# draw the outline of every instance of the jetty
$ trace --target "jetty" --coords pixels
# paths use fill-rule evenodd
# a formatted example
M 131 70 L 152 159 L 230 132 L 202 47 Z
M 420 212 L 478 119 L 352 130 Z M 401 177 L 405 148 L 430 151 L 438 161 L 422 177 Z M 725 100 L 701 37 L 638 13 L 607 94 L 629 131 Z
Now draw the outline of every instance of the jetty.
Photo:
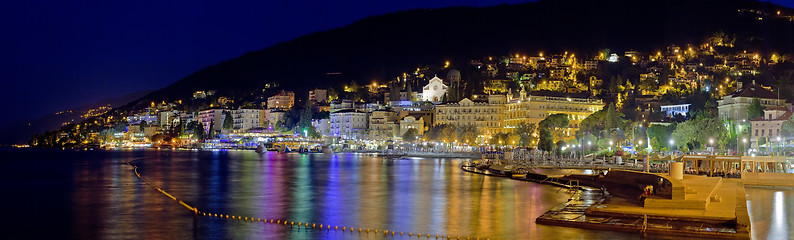
M 536 168 L 529 168 L 521 165 L 505 164 L 504 160 L 484 158 L 460 164 L 462 169 L 468 172 L 525 181 L 530 181 L 558 186 L 572 194 L 569 201 L 551 209 L 536 219 L 536 223 L 560 226 L 633 232 L 648 234 L 662 234 L 670 236 L 684 236 L 723 239 L 749 239 L 751 226 L 746 204 L 743 180 L 701 175 L 684 175 L 684 162 L 670 162 L 668 173 L 655 173 L 613 168 L 591 168 L 593 174 L 566 174 L 544 173 Z

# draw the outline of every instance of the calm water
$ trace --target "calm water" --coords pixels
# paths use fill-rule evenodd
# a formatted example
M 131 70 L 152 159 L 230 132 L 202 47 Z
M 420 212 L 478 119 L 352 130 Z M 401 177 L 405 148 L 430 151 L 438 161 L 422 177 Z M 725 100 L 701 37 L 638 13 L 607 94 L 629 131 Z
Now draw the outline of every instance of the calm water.
M 143 176 L 182 200 L 204 211 L 254 217 L 318 223 L 359 228 L 386 229 L 405 232 L 406 236 L 387 236 L 393 239 L 409 239 L 407 233 L 444 234 L 474 238 L 478 236 L 502 239 L 635 239 L 643 236 L 637 234 L 536 225 L 534 219 L 552 207 L 566 201 L 570 195 L 551 186 L 469 174 L 457 169 L 458 159 L 429 159 L 385 160 L 367 155 L 349 154 L 326 155 L 320 154 L 281 154 L 271 153 L 261 156 L 251 151 L 102 151 L 76 152 L 16 150 L 0 150 L 0 184 L 3 188 L 2 226 L 0 232 L 3 239 L 60 239 L 64 238 L 95 239 L 366 239 L 384 238 L 382 234 L 374 234 L 311 230 L 266 224 L 194 217 L 185 208 L 139 181 L 125 162 L 134 160 Z M 791 238 L 788 213 L 794 214 L 791 199 L 794 189 L 747 189 L 755 237 L 762 239 L 770 237 Z

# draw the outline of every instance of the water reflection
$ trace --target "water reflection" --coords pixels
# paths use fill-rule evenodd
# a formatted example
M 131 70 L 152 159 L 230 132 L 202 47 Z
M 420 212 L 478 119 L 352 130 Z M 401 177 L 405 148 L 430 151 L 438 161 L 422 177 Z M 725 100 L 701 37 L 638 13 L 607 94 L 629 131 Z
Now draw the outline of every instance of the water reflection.
M 202 211 L 274 219 L 281 219 L 349 227 L 393 230 L 397 232 L 476 237 L 480 236 L 503 239 L 612 239 L 638 238 L 639 234 L 536 225 L 534 219 L 552 207 L 567 200 L 570 195 L 551 186 L 471 174 L 459 171 L 457 159 L 418 159 L 386 160 L 362 154 L 279 154 L 270 152 L 260 156 L 251 151 L 134 151 L 112 152 L 57 152 L 2 153 L 7 167 L 0 169 L 0 185 L 10 193 L 4 200 L 9 219 L 19 219 L 4 226 L 4 238 L 59 238 L 66 236 L 83 239 L 245 239 L 254 238 L 277 239 L 355 239 L 379 236 L 372 233 L 321 231 L 201 217 L 194 223 L 192 214 L 176 203 L 139 181 L 123 162 L 137 158 L 143 176 Z M 753 237 L 760 239 L 780 237 L 792 239 L 788 218 L 793 190 L 747 188 L 748 206 L 753 224 Z M 41 219 L 48 219 L 50 224 L 42 223 Z
M 786 201 L 794 196 L 794 189 L 790 188 L 747 187 L 746 188 L 748 209 L 752 222 L 752 235 L 753 239 L 794 239 L 794 234 L 790 230 L 794 225 L 794 221 L 789 221 L 788 214 L 794 206 L 794 202 Z

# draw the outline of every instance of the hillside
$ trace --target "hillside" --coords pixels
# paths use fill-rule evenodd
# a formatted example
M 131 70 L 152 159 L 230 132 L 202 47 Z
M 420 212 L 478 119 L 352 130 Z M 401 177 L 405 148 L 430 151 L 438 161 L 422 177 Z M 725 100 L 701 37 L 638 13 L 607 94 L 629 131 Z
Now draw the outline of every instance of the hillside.
M 126 107 L 138 109 L 153 101 L 189 99 L 191 93 L 197 90 L 216 89 L 219 95 L 241 99 L 249 96 L 269 82 L 279 83 L 282 88 L 302 93 L 313 87 L 339 86 L 352 80 L 365 83 L 375 80 L 384 81 L 420 64 L 439 63 L 446 59 L 462 65 L 470 59 L 491 55 L 503 55 L 519 52 L 528 53 L 566 51 L 576 52 L 578 56 L 587 56 L 605 47 L 619 52 L 630 49 L 654 51 L 662 49 L 668 44 L 697 43 L 709 35 L 719 31 L 736 36 L 738 46 L 766 53 L 773 52 L 794 53 L 794 23 L 790 19 L 770 16 L 779 10 L 791 16 L 792 10 L 770 4 L 743 0 L 653 1 L 605 0 L 600 1 L 560 0 L 480 8 L 459 7 L 455 8 L 411 10 L 366 18 L 348 26 L 328 31 L 311 34 L 243 55 L 200 70 L 163 89 L 152 93 Z M 738 9 L 762 10 L 761 14 L 740 13 Z M 330 79 L 326 73 L 343 73 Z
M 27 142 L 33 136 L 47 130 L 54 130 L 59 128 L 65 123 L 78 123 L 86 119 L 85 117 L 90 115 L 89 111 L 94 110 L 92 113 L 108 111 L 101 108 L 109 106 L 113 108 L 119 107 L 139 99 L 153 91 L 138 91 L 123 96 L 103 99 L 94 103 L 73 109 L 64 110 L 58 113 L 50 114 L 42 117 L 13 123 L 0 128 L 0 144 L 21 144 Z

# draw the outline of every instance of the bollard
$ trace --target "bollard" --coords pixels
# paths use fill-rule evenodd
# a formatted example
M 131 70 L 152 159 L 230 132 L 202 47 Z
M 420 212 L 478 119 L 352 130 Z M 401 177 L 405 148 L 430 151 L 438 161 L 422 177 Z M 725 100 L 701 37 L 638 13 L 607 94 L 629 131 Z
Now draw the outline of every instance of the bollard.
M 438 239 L 438 235 L 436 233 L 435 238 Z
M 343 231 L 345 231 L 346 227 L 343 226 Z
M 313 223 L 312 226 L 312 228 L 315 228 L 316 225 Z
M 393 231 L 390 233 L 393 235 L 396 233 Z
M 335 230 L 338 230 L 338 226 L 335 226 Z
M 320 224 L 320 228 L 323 228 L 323 224 Z
M 409 232 L 409 236 L 412 236 L 412 233 Z

